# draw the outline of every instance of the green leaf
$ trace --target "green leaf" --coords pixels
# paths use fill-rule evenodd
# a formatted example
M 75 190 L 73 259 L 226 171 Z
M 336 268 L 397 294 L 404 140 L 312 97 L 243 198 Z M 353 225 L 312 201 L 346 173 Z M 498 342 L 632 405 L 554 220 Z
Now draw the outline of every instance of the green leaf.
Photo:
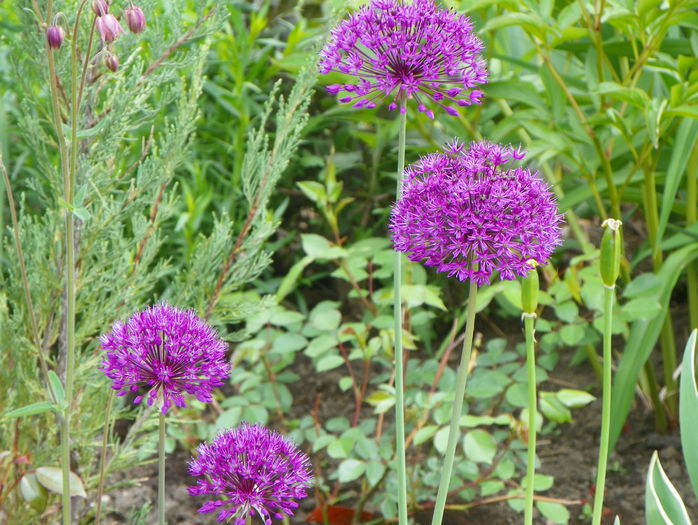
M 694 491 L 698 498 L 698 416 L 698 379 L 697 370 L 698 364 L 697 345 L 698 329 L 694 329 L 691 334 L 685 347 L 681 370 L 679 414 L 680 422 L 681 441 L 684 459 Z
M 561 389 L 556 393 L 556 397 L 567 407 L 574 408 L 579 408 L 585 406 L 597 398 L 585 391 L 572 389 Z
M 679 126 L 674 144 L 671 150 L 671 159 L 666 174 L 658 227 L 656 235 L 656 243 L 654 249 L 659 250 L 664 233 L 667 226 L 672 206 L 676 199 L 677 190 L 686 170 L 688 159 L 698 139 L 698 121 L 693 120 L 683 119 Z M 696 176 L 694 173 L 690 176 Z
M 366 464 L 366 470 L 365 474 L 367 480 L 371 486 L 375 486 L 382 478 L 385 473 L 386 469 L 386 465 L 381 462 L 377 461 L 371 461 Z
M 414 440 L 414 445 L 419 445 L 424 442 L 431 438 L 435 434 L 439 427 L 435 425 L 427 425 L 419 430 L 415 435 Z
M 308 265 L 314 261 L 313 257 L 306 255 L 291 267 L 281 282 L 276 294 L 276 302 L 279 303 L 290 293 L 296 288 L 299 279 L 303 271 Z
M 65 399 L 65 393 L 63 385 L 58 376 L 52 369 L 48 373 L 48 377 L 49 383 L 53 397 L 58 405 L 62 407 L 64 403 Z
M 297 183 L 297 185 L 301 190 L 313 203 L 320 204 L 327 202 L 327 197 L 325 189 L 323 185 L 316 181 L 302 181 Z
M 313 258 L 324 260 L 344 257 L 347 255 L 347 251 L 340 247 L 332 245 L 326 238 L 316 234 L 301 234 L 301 240 L 303 249 L 307 255 Z
M 319 372 L 322 372 L 336 368 L 344 363 L 344 359 L 337 355 L 328 355 L 319 360 L 316 366 L 316 370 Z
M 569 520 L 570 516 L 569 512 L 565 506 L 559 503 L 543 501 L 537 501 L 536 506 L 544 517 L 556 524 L 567 524 Z
M 573 346 L 577 344 L 584 336 L 584 326 L 577 324 L 571 324 L 569 325 L 565 325 L 560 331 L 560 336 L 564 344 L 568 346 Z
M 15 418 L 24 417 L 41 414 L 51 410 L 57 410 L 57 406 L 50 402 L 46 401 L 42 401 L 6 412 L 1 418 Z
M 342 317 L 340 312 L 335 307 L 336 303 L 327 301 L 319 304 L 314 308 L 310 315 L 310 322 L 317 330 L 324 331 L 329 331 L 336 330 L 340 325 Z
M 612 82 L 603 82 L 599 84 L 597 91 L 600 94 L 607 94 L 621 101 L 629 103 L 638 107 L 644 109 L 650 106 L 650 100 L 646 92 L 638 88 L 625 87 Z
M 35 473 L 29 472 L 22 477 L 19 484 L 20 492 L 25 501 L 27 501 L 36 512 L 41 513 L 45 510 L 48 497 L 47 489 L 39 483 Z
M 284 333 L 274 339 L 272 346 L 272 351 L 278 354 L 292 353 L 304 348 L 308 345 L 307 339 L 298 333 Z
M 648 471 L 645 494 L 646 525 L 692 525 L 683 501 L 661 466 L 658 458 L 657 451 L 653 451 Z
M 338 480 L 343 483 L 353 481 L 360 477 L 366 471 L 366 464 L 362 461 L 355 459 L 346 459 L 339 464 L 338 471 Z
M 448 438 L 449 431 L 449 427 L 445 426 L 438 430 L 435 435 L 433 442 L 436 449 L 440 454 L 444 454 L 446 450 Z
M 488 464 L 491 464 L 497 451 L 497 444 L 495 438 L 487 431 L 480 429 L 475 429 L 466 434 L 463 441 L 463 446 L 467 457 L 476 462 Z
M 387 411 L 394 406 L 395 402 L 395 396 L 391 393 L 384 390 L 377 390 L 367 397 L 365 401 L 375 408 L 374 411 L 377 414 L 383 413 Z
M 629 322 L 642 319 L 646 320 L 656 318 L 662 311 L 660 303 L 654 299 L 649 299 L 644 298 L 640 299 L 634 299 L 623 305 L 620 309 L 623 314 L 625 320 Z
M 612 393 L 612 406 L 610 439 L 612 451 L 624 425 L 634 397 L 635 386 L 638 380 L 640 372 L 652 351 L 660 333 L 665 317 L 660 315 L 650 320 L 639 320 L 633 323 L 624 351 L 618 365 L 614 381 Z M 685 265 L 698 257 L 698 243 L 693 243 L 683 247 L 669 255 L 660 270 L 656 274 L 662 286 L 656 297 L 662 307 L 662 311 L 667 311 L 670 297 L 679 276 Z
M 62 469 L 55 467 L 40 467 L 35 470 L 38 482 L 50 491 L 59 494 L 63 494 L 63 486 Z M 70 495 L 86 498 L 86 494 L 83 482 L 77 474 L 70 472 L 69 479 Z
M 558 398 L 556 393 L 550 392 L 540 392 L 540 398 L 539 403 L 540 411 L 549 419 L 558 423 L 572 422 L 571 412 Z

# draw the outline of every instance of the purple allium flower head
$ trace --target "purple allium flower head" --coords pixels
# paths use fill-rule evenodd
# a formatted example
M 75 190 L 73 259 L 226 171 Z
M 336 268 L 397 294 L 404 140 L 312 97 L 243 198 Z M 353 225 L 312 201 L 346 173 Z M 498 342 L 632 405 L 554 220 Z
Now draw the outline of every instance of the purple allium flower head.
M 312 479 L 308 457 L 289 440 L 281 435 L 261 425 L 242 424 L 237 428 L 222 431 L 213 441 L 198 446 L 197 455 L 189 463 L 189 474 L 198 478 L 197 485 L 188 487 L 190 495 L 213 495 L 220 498 L 206 503 L 198 509 L 200 513 L 218 512 L 218 523 L 235 517 L 234 525 L 243 525 L 247 516 L 259 515 L 267 525 L 271 525 L 271 517 L 282 519 L 285 515 L 291 516 L 298 503 L 294 500 L 306 497 L 306 489 L 310 486 Z
M 116 40 L 124 30 L 115 17 L 111 13 L 107 13 L 96 17 L 96 27 L 102 39 L 103 43 L 110 43 Z
M 441 107 L 450 115 L 459 115 L 455 106 L 467 106 L 479 102 L 483 92 L 472 88 L 487 81 L 487 73 L 484 60 L 479 56 L 484 44 L 472 33 L 473 27 L 469 18 L 438 6 L 431 0 L 414 0 L 410 5 L 400 0 L 372 0 L 371 5 L 364 6 L 332 30 L 331 38 L 322 51 L 319 66 L 320 73 L 335 71 L 356 77 L 356 83 L 333 84 L 327 87 L 328 93 L 348 92 L 338 100 L 343 103 L 353 102 L 354 107 L 373 108 L 390 96 L 389 110 L 395 110 L 403 98 L 414 99 L 420 111 L 434 119 L 433 111 L 427 107 L 431 102 Z
M 461 280 L 472 279 L 479 285 L 489 283 L 494 272 L 499 272 L 500 279 L 509 280 L 526 275 L 531 268 L 530 259 L 544 265 L 556 246 L 561 244 L 560 224 L 562 219 L 550 189 L 537 172 L 533 173 L 526 169 L 501 167 L 512 159 L 521 160 L 525 154 L 521 151 L 486 142 L 472 143 L 467 149 L 462 143 L 454 142 L 445 147 L 443 152 L 427 155 L 405 169 L 402 196 L 392 208 L 390 227 L 396 251 L 407 253 L 410 260 L 421 261 Z
M 222 385 L 229 372 L 229 366 L 225 357 L 226 345 L 218 336 L 216 331 L 199 318 L 193 311 L 174 308 L 165 303 L 161 303 L 131 316 L 126 323 L 115 322 L 111 332 L 101 336 L 101 346 L 108 353 L 100 368 L 113 381 L 112 388 L 118 391 L 117 396 L 147 388 L 147 402 L 150 406 L 158 399 L 162 404 L 161 412 L 166 413 L 172 403 L 179 407 L 185 406 L 183 393 L 193 394 L 201 402 L 211 402 L 213 389 Z M 140 403 L 146 392 L 142 392 L 133 402 Z

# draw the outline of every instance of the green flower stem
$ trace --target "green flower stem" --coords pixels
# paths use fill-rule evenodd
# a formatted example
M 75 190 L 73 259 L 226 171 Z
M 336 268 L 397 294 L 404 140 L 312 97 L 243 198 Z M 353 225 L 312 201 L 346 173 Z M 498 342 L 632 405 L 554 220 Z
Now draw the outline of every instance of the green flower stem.
M 165 416 L 160 409 L 159 418 L 159 431 L 158 454 L 158 509 L 157 513 L 158 517 L 158 525 L 165 525 L 166 521 L 165 520 L 165 441 L 166 429 Z
M 457 373 L 457 378 L 453 408 L 442 472 L 431 525 L 440 525 L 442 521 L 452 473 L 456 447 L 459 436 L 459 423 L 461 416 L 469 365 L 472 352 L 475 315 L 476 313 L 477 285 L 474 281 L 470 280 L 466 322 L 466 330 L 460 364 Z
M 402 301 L 401 297 L 402 275 L 402 253 L 395 251 L 394 272 L 394 325 L 395 341 L 394 348 L 395 370 L 396 406 L 396 453 L 398 481 L 398 507 L 399 525 L 408 525 L 407 510 L 405 439 L 404 402 L 404 379 L 402 333 Z M 407 102 L 404 98 L 401 102 L 399 118 L 398 159 L 396 200 L 400 198 L 402 193 L 402 182 L 405 160 L 406 122 L 406 115 L 403 111 Z
M 99 477 L 96 501 L 95 525 L 100 525 L 101 521 L 102 497 L 104 490 L 104 483 L 106 475 L 106 461 L 107 447 L 111 431 L 111 412 L 115 395 L 112 390 L 109 394 L 107 407 L 105 413 L 105 420 L 99 466 Z
M 615 286 L 604 285 L 603 364 L 602 411 L 601 431 L 595 495 L 594 500 L 592 525 L 600 525 L 602 514 L 609 447 L 611 410 L 612 364 L 612 348 L 611 344 L 612 332 L 612 320 Z
M 533 519 L 534 483 L 536 455 L 536 426 L 537 400 L 535 358 L 534 335 L 534 328 L 536 313 L 531 314 L 524 313 L 525 339 L 528 379 L 528 438 L 525 511 L 525 525 L 532 525 Z

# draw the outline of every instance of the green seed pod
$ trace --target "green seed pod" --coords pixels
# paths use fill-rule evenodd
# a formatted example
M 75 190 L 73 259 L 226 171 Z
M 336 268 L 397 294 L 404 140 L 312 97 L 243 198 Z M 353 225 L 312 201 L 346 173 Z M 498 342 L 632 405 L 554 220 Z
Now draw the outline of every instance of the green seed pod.
M 533 261 L 529 261 L 532 267 L 527 276 L 522 279 L 521 293 L 522 307 L 524 314 L 535 314 L 538 304 L 538 300 L 539 280 L 535 262 Z
M 603 283 L 608 287 L 613 287 L 619 275 L 622 241 L 620 232 L 621 220 L 607 219 L 601 226 L 605 228 L 601 242 L 600 257 L 600 271 Z

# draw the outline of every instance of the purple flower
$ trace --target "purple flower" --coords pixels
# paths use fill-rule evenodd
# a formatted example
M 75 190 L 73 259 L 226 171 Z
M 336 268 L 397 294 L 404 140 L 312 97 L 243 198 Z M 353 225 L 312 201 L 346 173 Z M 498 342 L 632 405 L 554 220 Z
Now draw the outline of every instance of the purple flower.
M 322 74 L 335 71 L 356 77 L 356 83 L 333 84 L 327 87 L 328 93 L 348 92 L 338 100 L 343 103 L 353 102 L 354 107 L 374 108 L 386 98 L 391 97 L 388 109 L 395 110 L 402 99 L 414 99 L 420 112 L 425 112 L 430 118 L 434 118 L 433 111 L 426 108 L 431 100 L 451 115 L 457 116 L 460 112 L 452 105 L 465 106 L 480 102 L 483 93 L 473 87 L 486 82 L 487 76 L 486 66 L 479 54 L 483 47 L 482 42 L 472 33 L 473 27 L 469 18 L 438 6 L 431 0 L 415 0 L 410 5 L 398 0 L 374 0 L 332 30 L 331 38 L 322 51 L 319 69 Z
M 61 47 L 64 37 L 64 31 L 61 26 L 55 25 L 47 27 L 46 34 L 48 44 L 51 49 L 58 49 Z
M 120 34 L 124 32 L 123 28 L 112 14 L 108 13 L 96 17 L 96 27 L 102 39 L 103 43 L 110 43 L 116 40 Z
M 124 11 L 127 22 L 130 31 L 136 34 L 141 33 L 145 29 L 146 25 L 146 20 L 144 14 L 142 10 L 138 5 L 132 5 Z
M 526 169 L 501 167 L 512 159 L 521 160 L 525 154 L 512 148 L 486 142 L 472 143 L 468 149 L 458 141 L 446 146 L 443 152 L 427 155 L 405 170 L 403 195 L 392 209 L 390 226 L 396 251 L 407 253 L 410 260 L 421 261 L 461 280 L 472 279 L 479 285 L 489 282 L 494 272 L 499 272 L 500 279 L 509 280 L 526 275 L 531 268 L 530 259 L 544 265 L 556 246 L 561 244 L 560 224 L 562 220 L 550 189 L 537 172 L 533 173 Z
M 100 368 L 113 381 L 112 388 L 118 391 L 117 396 L 147 388 L 147 404 L 152 405 L 157 399 L 162 405 L 161 412 L 166 413 L 172 402 L 179 407 L 185 407 L 184 393 L 192 394 L 202 402 L 211 402 L 213 389 L 222 385 L 229 372 L 229 366 L 225 357 L 226 345 L 218 336 L 215 330 L 209 326 L 192 311 L 178 309 L 163 303 L 132 315 L 126 323 L 116 322 L 109 333 L 100 336 L 101 344 L 107 355 Z M 141 403 L 145 393 L 136 396 L 134 403 Z
M 206 503 L 198 509 L 200 513 L 219 512 L 217 519 L 221 522 L 234 517 L 236 525 L 243 525 L 247 516 L 259 515 L 267 525 L 271 525 L 271 515 L 282 520 L 285 514 L 291 516 L 298 505 L 294 500 L 306 497 L 306 489 L 312 481 L 308 457 L 296 448 L 291 441 L 261 425 L 242 424 L 237 428 L 222 431 L 212 442 L 198 446 L 197 457 L 190 459 L 189 468 L 190 475 L 199 478 L 196 486 L 189 487 L 190 496 L 210 494 L 221 498 Z

